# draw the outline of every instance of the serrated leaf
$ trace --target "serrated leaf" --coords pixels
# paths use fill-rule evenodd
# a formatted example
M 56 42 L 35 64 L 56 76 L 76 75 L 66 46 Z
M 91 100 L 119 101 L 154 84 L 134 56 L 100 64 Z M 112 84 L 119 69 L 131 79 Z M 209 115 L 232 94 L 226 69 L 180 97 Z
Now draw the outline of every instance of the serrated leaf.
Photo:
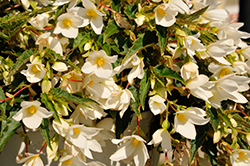
M 135 19 L 137 17 L 135 15 L 138 10 L 138 9 L 137 5 L 132 4 L 130 5 L 129 5 L 125 7 L 125 11 L 124 11 L 127 16 L 131 19 Z
M 131 99 L 131 102 L 133 110 L 137 116 L 141 118 L 141 114 L 139 108 L 139 94 L 137 88 L 135 86 L 131 85 L 128 89 L 129 89 L 133 96 L 135 100 Z
M 6 119 L 1 121 L 2 124 L 1 125 L 0 142 L 0 152 L 2 151 L 4 146 L 12 135 L 14 134 L 16 129 L 21 126 L 21 122 L 20 121 L 16 121 L 12 118 L 15 113 L 13 112 L 11 112 L 9 118 Z
M 89 98 L 78 97 L 66 91 L 61 89 L 62 88 L 53 88 L 50 90 L 50 94 L 51 94 L 54 96 L 52 97 L 64 99 L 65 101 L 69 101 L 73 102 L 77 104 L 82 104 L 88 107 L 90 107 L 85 103 L 89 102 L 93 102 L 97 104 L 98 104 L 97 102 Z
M 118 47 L 119 51 L 120 52 L 116 52 L 122 55 L 126 55 L 129 49 L 130 46 L 131 48 L 132 44 L 132 43 L 130 39 L 128 38 L 124 38 L 123 35 L 122 36 L 119 32 L 118 34 L 115 34 L 114 37 L 114 41 L 117 46 L 117 47 L 113 49 L 116 51 Z
M 49 124 L 49 120 L 44 118 L 40 126 L 39 127 L 42 135 L 46 142 L 46 143 L 51 150 L 53 150 L 50 142 L 50 135 Z
M 217 131 L 219 125 L 221 121 L 221 119 L 218 114 L 216 110 L 217 109 L 212 108 L 211 109 L 207 109 L 207 111 L 211 120 L 212 121 L 210 121 L 214 130 Z
M 57 121 L 61 122 L 57 112 L 54 106 L 54 105 L 50 99 L 49 99 L 47 94 L 45 93 L 41 93 L 41 101 L 45 104 L 46 108 L 50 111 L 53 111 L 54 112 L 53 116 Z
M 113 20 L 109 22 L 106 29 L 104 33 L 103 42 L 106 42 L 107 38 L 114 34 L 118 33 L 120 31 L 118 26 L 116 24 L 114 20 Z
M 91 41 L 91 37 L 90 33 L 80 32 L 82 33 L 78 33 L 78 36 L 74 39 L 73 48 L 74 49 L 79 48 L 80 52 L 83 52 L 83 47 L 84 49 L 83 45 L 89 41 L 90 39 Z
M 163 65 L 158 65 L 154 67 L 154 71 L 160 75 L 160 76 L 174 79 L 179 81 L 184 85 L 186 85 L 186 82 L 184 81 L 182 77 L 180 77 L 178 73 L 173 70 L 169 69 L 171 68 L 166 67 Z
M 156 25 L 157 35 L 159 38 L 161 53 L 162 56 L 164 53 L 166 42 L 167 42 L 168 28 L 158 25 Z
M 44 48 L 45 55 L 43 55 L 50 58 L 54 61 L 53 62 L 57 60 L 57 59 L 61 60 L 62 58 L 62 56 L 51 49 L 50 48 L 46 48 L 45 50 Z
M 119 0 L 113 0 L 111 4 L 111 7 L 114 11 L 119 12 L 121 7 L 121 1 Z
M 250 130 L 250 125 L 247 121 L 237 114 L 233 114 L 233 117 L 237 123 L 243 126 L 248 130 Z
M 14 75 L 20 68 L 22 65 L 29 61 L 30 56 L 34 54 L 32 53 L 34 53 L 32 49 L 28 50 L 27 50 L 23 53 L 22 54 L 19 58 L 18 56 L 16 63 L 15 62 L 11 69 L 9 75 L 10 76 Z
M 202 8 L 191 14 L 184 18 L 186 20 L 184 21 L 190 22 L 194 21 L 194 20 L 199 18 L 208 8 L 210 6 L 205 6 L 207 7 Z
M 217 111 L 219 114 L 219 115 L 222 119 L 230 128 L 234 128 L 231 123 L 229 117 L 223 113 L 221 109 L 217 109 Z
M 108 43 L 107 42 L 103 42 L 103 34 L 99 35 L 97 42 L 100 47 L 106 52 L 108 56 L 111 56 L 111 49 Z
M 143 34 L 139 35 L 139 38 L 135 41 L 134 41 L 133 45 L 129 50 L 125 57 L 124 58 L 122 63 L 123 63 L 134 54 L 141 50 L 146 48 L 152 45 L 157 43 L 158 41 L 158 37 L 157 39 L 156 33 L 155 31 L 151 32 L 152 31 L 146 31 L 145 34 Z
M 150 86 L 150 72 L 147 68 L 144 72 L 144 76 L 141 81 L 140 84 L 140 101 L 142 109 L 144 110 L 145 106 L 145 100 L 147 96 Z

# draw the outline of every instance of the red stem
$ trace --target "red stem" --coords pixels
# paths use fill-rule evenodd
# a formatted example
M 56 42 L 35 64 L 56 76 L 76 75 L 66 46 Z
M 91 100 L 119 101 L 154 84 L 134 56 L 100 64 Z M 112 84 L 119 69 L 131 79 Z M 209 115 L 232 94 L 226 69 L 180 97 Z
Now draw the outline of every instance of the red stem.
M 127 89 L 129 85 L 129 82 L 128 82 L 125 89 Z
M 172 104 L 170 104 L 168 99 L 166 99 L 171 107 L 176 113 L 177 111 Z
M 22 28 L 11 38 L 10 43 L 12 42 L 17 35 L 17 34 L 21 32 L 25 27 Z
M 48 27 L 44 27 L 44 30 L 49 30 L 53 28 L 52 26 Z
M 103 6 L 109 10 L 114 13 L 115 13 L 117 12 L 112 9 L 108 7 L 101 2 L 98 2 L 102 5 L 100 6 Z
M 28 87 L 24 87 L 21 89 L 13 95 L 14 97 L 22 91 Z M 0 102 L 8 100 L 12 98 L 13 97 L 8 97 L 10 98 L 1 99 Z
M 138 127 L 138 136 L 140 133 L 140 117 L 137 117 L 137 121 L 138 125 L 137 123 Z
M 47 145 L 45 141 L 44 140 L 43 146 L 39 152 L 37 154 L 39 155 L 43 150 L 46 146 Z
M 37 35 L 40 36 L 40 34 L 35 30 L 31 28 L 28 29 Z

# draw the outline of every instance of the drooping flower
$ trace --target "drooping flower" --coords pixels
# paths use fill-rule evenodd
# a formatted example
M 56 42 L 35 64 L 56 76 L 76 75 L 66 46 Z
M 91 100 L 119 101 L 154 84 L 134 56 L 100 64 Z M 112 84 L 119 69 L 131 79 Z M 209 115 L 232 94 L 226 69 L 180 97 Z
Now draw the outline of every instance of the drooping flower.
M 177 10 L 179 13 L 184 14 L 186 13 L 189 14 L 190 10 L 186 3 L 185 4 L 183 0 L 168 0 L 168 4 L 173 8 Z
M 155 11 L 155 20 L 157 25 L 160 25 L 165 27 L 169 27 L 173 25 L 176 21 L 175 15 L 176 16 L 178 14 L 177 10 L 173 9 L 169 4 L 163 3 L 156 7 L 154 11 Z
M 39 127 L 43 119 L 44 118 L 48 118 L 52 116 L 53 114 L 53 112 L 50 112 L 46 109 L 40 106 L 42 104 L 38 101 L 22 101 L 21 103 L 21 107 L 22 107 L 13 117 L 14 120 L 18 121 L 22 120 L 25 126 L 31 129 L 35 129 Z
M 191 107 L 187 110 L 182 110 L 177 112 L 174 119 L 174 125 L 175 131 L 179 133 L 185 137 L 189 139 L 195 139 L 196 135 L 195 125 L 204 125 L 210 121 L 210 118 L 203 118 L 206 116 L 206 112 L 203 110 L 199 108 L 195 107 Z
M 29 22 L 33 27 L 39 30 L 44 30 L 44 27 L 48 24 L 49 20 L 48 19 L 48 15 L 44 14 L 38 14 L 37 16 L 30 19 Z
M 27 153 L 27 155 L 26 153 L 27 157 L 21 158 L 18 156 L 16 158 L 16 163 L 18 164 L 25 163 L 21 166 L 44 166 L 43 162 L 39 156 L 39 154 L 37 154 Z
M 196 55 L 196 51 L 201 52 L 201 51 L 205 51 L 206 49 L 206 47 L 200 42 L 202 41 L 197 38 L 201 35 L 198 32 L 198 34 L 190 36 L 186 36 L 184 37 L 184 41 L 183 43 L 186 49 L 186 51 L 189 56 L 193 56 Z
M 246 166 L 250 165 L 250 151 L 245 149 L 237 149 L 233 151 L 232 152 L 232 156 L 231 154 L 230 159 L 232 166 Z
M 54 62 L 54 64 L 52 66 L 53 69 L 59 72 L 63 72 L 68 70 L 68 68 L 66 64 L 62 62 Z
M 146 162 L 149 157 L 147 149 L 144 143 L 146 141 L 139 136 L 137 135 L 132 135 L 130 136 L 126 136 L 121 139 L 112 139 L 112 143 L 116 144 L 123 143 L 118 149 L 115 153 L 110 156 L 110 160 L 115 161 L 122 161 L 126 163 L 126 164 L 130 164 L 132 160 L 133 159 L 136 166 L 144 166 Z
M 52 4 L 55 6 L 59 6 L 63 5 L 67 3 L 69 3 L 68 8 L 70 9 L 76 5 L 78 0 L 57 0 Z
M 156 95 L 154 96 L 149 98 L 149 105 L 151 112 L 155 115 L 162 113 L 166 108 L 166 106 L 164 102 L 165 102 L 165 99 L 158 95 Z
M 74 70 L 73 70 L 68 73 L 67 73 L 62 77 L 64 78 L 61 84 L 62 89 L 64 89 L 71 93 L 79 92 L 80 91 L 85 87 L 85 84 L 83 83 L 84 75 L 78 71 Z
M 70 12 L 66 13 L 65 13 L 59 16 L 57 20 L 58 20 L 58 22 L 55 29 L 53 33 L 56 34 L 62 33 L 65 37 L 72 38 L 76 38 L 78 34 L 78 28 L 82 26 L 83 22 L 83 19 L 80 17 Z
M 22 70 L 21 73 L 22 74 L 26 76 L 27 80 L 31 83 L 36 83 L 42 80 L 44 76 L 46 73 L 45 69 L 43 64 L 37 63 L 33 63 L 31 64 L 26 64 L 28 68 L 27 70 Z
M 181 72 L 180 70 L 181 74 L 181 76 L 185 81 L 193 78 L 197 76 L 198 76 L 199 72 L 198 71 L 198 65 L 193 62 L 187 62 L 189 63 L 185 63 L 181 68 Z
M 114 63 L 117 59 L 118 56 L 116 55 L 112 56 L 108 56 L 104 50 L 99 50 L 101 51 L 94 51 L 90 53 L 88 58 L 87 58 L 85 63 L 84 64 L 81 69 L 84 73 L 89 74 L 93 73 L 97 76 L 101 78 L 108 78 L 112 75 L 113 69 L 112 64 L 110 63 Z
M 79 165 L 84 166 L 88 166 L 88 164 L 79 159 L 79 158 L 72 155 L 65 155 L 60 158 L 58 166 L 70 166 L 68 165 L 73 166 L 81 166 Z

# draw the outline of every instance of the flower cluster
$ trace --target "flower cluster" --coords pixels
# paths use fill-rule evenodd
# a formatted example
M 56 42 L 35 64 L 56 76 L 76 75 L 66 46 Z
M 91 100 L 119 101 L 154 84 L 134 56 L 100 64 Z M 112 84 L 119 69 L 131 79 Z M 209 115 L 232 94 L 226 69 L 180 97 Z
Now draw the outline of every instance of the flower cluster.
M 249 38 L 250 34 L 239 30 L 243 23 L 233 22 L 226 10 L 217 8 L 218 4 L 210 6 L 201 0 L 149 0 L 145 1 L 133 0 L 124 1 L 108 0 L 103 1 L 85 0 L 44 0 L 39 2 L 22 0 L 19 5 L 23 10 L 14 7 L 4 9 L 5 16 L 0 19 L 2 50 L 0 58 L 0 78 L 3 84 L 0 88 L 0 108 L 1 112 L 0 151 L 16 129 L 23 125 L 26 147 L 26 158 L 19 153 L 15 161 L 27 165 L 44 165 L 39 155 L 45 147 L 48 160 L 56 160 L 59 166 L 103 166 L 123 163 L 136 166 L 157 165 L 155 158 L 162 153 L 167 160 L 158 164 L 171 165 L 198 165 L 202 157 L 198 154 L 205 153 L 212 165 L 224 165 L 230 162 L 233 166 L 242 165 L 249 165 L 250 125 L 249 115 L 250 75 L 250 47 L 243 39 Z M 44 140 L 43 148 L 36 154 L 30 153 L 26 127 L 33 131 L 40 130 Z M 111 143 L 117 150 L 112 151 L 105 161 L 96 159 L 95 154 L 105 155 L 105 149 L 113 150 L 106 145 Z M 145 114 L 150 114 L 148 124 L 143 123 Z M 8 5 L 10 1 L 3 1 Z

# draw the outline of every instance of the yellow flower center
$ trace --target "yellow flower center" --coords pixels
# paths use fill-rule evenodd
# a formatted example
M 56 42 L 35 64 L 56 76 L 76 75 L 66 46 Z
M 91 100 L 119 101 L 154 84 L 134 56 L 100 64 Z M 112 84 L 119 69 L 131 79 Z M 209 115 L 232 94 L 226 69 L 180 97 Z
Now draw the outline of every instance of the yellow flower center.
M 138 145 L 139 141 L 140 140 L 134 139 L 133 142 L 133 146 L 136 147 Z
M 94 81 L 92 80 L 87 84 L 89 85 L 93 85 Z
M 220 71 L 220 77 L 219 75 L 220 78 L 226 75 L 230 74 L 230 70 L 227 68 L 225 68 Z
M 63 22 L 65 26 L 66 27 L 70 27 L 71 25 L 71 21 L 69 19 L 65 19 Z
M 97 15 L 96 11 L 92 10 L 94 9 L 89 9 L 86 14 L 89 16 L 94 17 L 98 16 Z
M 181 119 L 182 122 L 187 122 L 184 115 L 181 113 L 177 114 L 178 118 Z
M 49 45 L 47 38 L 42 38 L 38 40 L 38 43 L 44 45 Z
M 29 107 L 28 106 L 27 110 L 30 114 L 34 114 L 36 111 L 36 107 L 33 105 Z
M 104 62 L 104 58 L 98 58 L 96 62 L 98 66 L 102 66 Z
M 162 8 L 158 8 L 157 11 L 158 14 L 167 16 L 167 15 L 163 9 Z
M 73 128 L 73 130 L 74 134 L 79 133 L 80 133 L 80 130 L 77 128 Z
M 35 73 L 39 72 L 40 70 L 40 66 L 38 65 L 33 65 L 32 67 L 32 71 Z
M 249 160 L 245 155 L 246 154 L 242 151 L 238 152 L 237 152 L 239 156 L 237 159 L 238 160 L 244 159 Z
M 67 161 L 62 162 L 68 165 L 71 165 L 73 163 L 69 160 L 65 160 Z

